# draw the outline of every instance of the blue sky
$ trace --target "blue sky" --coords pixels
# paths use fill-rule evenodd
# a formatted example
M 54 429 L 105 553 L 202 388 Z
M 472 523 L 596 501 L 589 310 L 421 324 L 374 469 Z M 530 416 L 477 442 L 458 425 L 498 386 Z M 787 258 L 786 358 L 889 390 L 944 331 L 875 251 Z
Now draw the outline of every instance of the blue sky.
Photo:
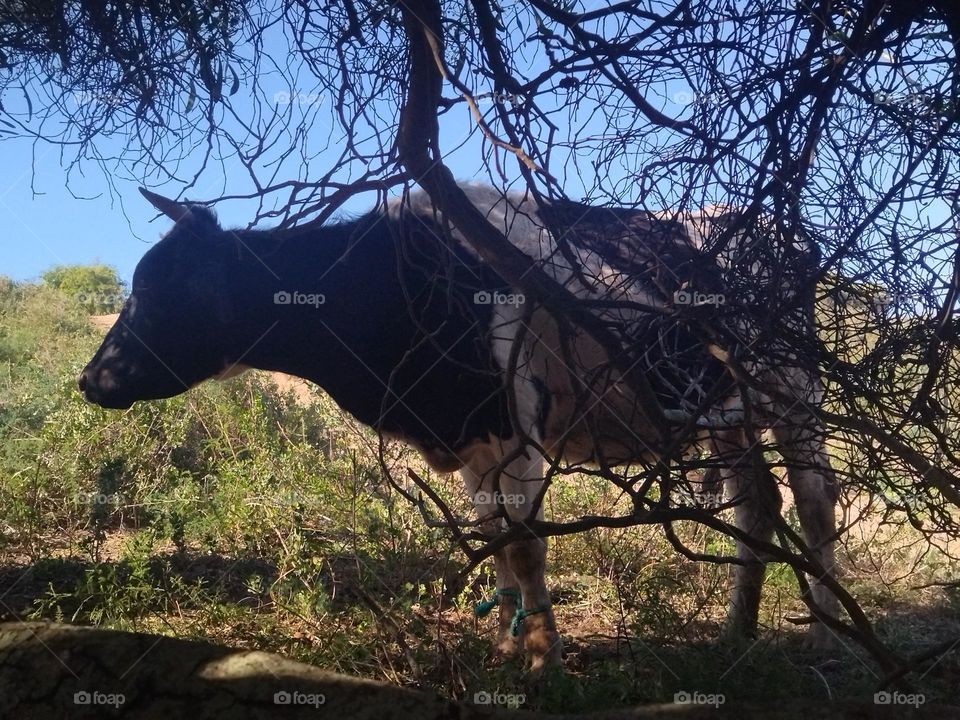
M 128 283 L 139 258 L 172 224 L 161 216 L 136 191 L 141 182 L 116 175 L 111 178 L 118 194 L 113 194 L 102 169 L 92 162 L 72 171 L 69 187 L 64 186 L 67 172 L 63 164 L 73 159 L 68 150 L 62 158 L 60 146 L 18 138 L 0 143 L 4 165 L 0 178 L 0 226 L 7 229 L 0 238 L 0 274 L 19 280 L 34 280 L 52 265 L 103 262 L 115 267 Z M 456 176 L 464 180 L 479 178 L 481 145 L 465 109 L 458 109 L 444 119 L 441 142 L 445 150 L 459 149 L 445 160 Z M 249 180 L 242 171 L 231 173 L 227 162 L 223 173 L 214 168 L 206 175 L 207 191 L 203 180 L 186 195 L 191 199 L 201 200 L 222 194 L 251 192 Z M 228 201 L 214 207 L 223 227 L 245 227 L 256 213 L 255 201 Z M 339 212 L 356 214 L 372 207 L 377 197 L 370 193 L 350 199 Z M 165 185 L 150 185 L 151 189 L 175 198 L 183 186 L 172 182 Z M 332 165 L 340 151 L 335 141 L 329 151 L 321 154 L 314 167 L 323 168 L 325 155 Z M 121 142 L 101 141 L 98 146 L 106 152 L 121 150 Z M 314 129 L 319 137 L 328 134 L 330 126 L 324 125 L 321 114 Z M 279 180 L 298 177 L 293 169 Z
M 115 174 L 111 179 L 117 191 L 114 195 L 100 167 L 92 162 L 72 171 L 69 188 L 64 185 L 67 174 L 64 164 L 71 162 L 69 151 L 61 157 L 60 146 L 18 138 L 5 140 L 0 147 L 5 162 L 0 178 L 0 222 L 7 231 L 0 238 L 0 274 L 19 280 L 36 280 L 45 269 L 57 264 L 82 264 L 104 262 L 115 267 L 128 283 L 139 258 L 172 224 L 164 217 L 156 218 L 157 213 L 137 192 L 141 182 Z M 478 131 L 466 108 L 457 108 L 441 119 L 441 146 L 450 154 L 444 161 L 460 180 L 483 179 L 482 148 Z M 193 201 L 224 194 L 252 192 L 245 172 L 231 172 L 228 161 L 221 172 L 216 164 L 195 188 L 186 194 Z M 253 219 L 257 208 L 255 201 L 227 201 L 214 207 L 223 227 L 244 227 Z M 355 214 L 367 210 L 377 201 L 374 193 L 356 196 L 342 207 L 340 213 Z M 332 165 L 341 149 L 336 140 L 327 151 L 321 151 L 313 167 L 325 169 L 324 158 Z M 183 186 L 172 182 L 165 185 L 149 185 L 150 189 L 175 198 Z M 332 127 L 321 114 L 314 128 L 317 136 L 326 136 Z M 120 141 L 101 141 L 97 144 L 107 154 L 121 151 Z M 570 197 L 577 197 L 582 188 L 571 178 L 563 185 Z M 507 177 L 521 179 L 512 158 L 503 163 Z M 277 179 L 297 178 L 297 171 L 291 168 Z
M 0 240 L 0 273 L 16 280 L 33 280 L 52 265 L 104 262 L 115 267 L 123 278 L 129 281 L 136 263 L 153 242 L 170 228 L 170 220 L 156 217 L 157 213 L 136 191 L 140 183 L 133 179 L 112 178 L 118 194 L 113 194 L 101 169 L 92 163 L 83 167 L 84 175 L 74 171 L 69 188 L 65 187 L 66 170 L 61 164 L 60 147 L 26 139 L 11 139 L 2 143 L 3 171 L 0 175 L 0 226 L 6 229 Z M 220 204 L 215 208 L 224 226 L 246 226 L 256 210 L 254 202 L 234 201 Z M 346 204 L 343 211 L 363 211 L 375 201 L 372 195 Z M 229 174 L 222 174 L 228 192 L 249 192 L 249 187 L 241 182 L 229 182 Z M 181 188 L 176 183 L 152 187 L 160 193 L 176 196 Z M 203 183 L 188 195 L 191 199 L 204 199 Z M 102 142 L 102 148 L 119 147 L 120 143 Z M 223 188 L 219 185 L 207 195 L 218 196 Z M 69 162 L 71 157 L 68 153 L 62 160 Z
M 73 167 L 66 187 L 67 169 L 76 151 L 43 141 L 0 136 L 0 152 L 4 162 L 0 176 L 0 226 L 7 229 L 0 237 L 0 273 L 19 281 L 35 280 L 52 265 L 103 262 L 115 267 L 128 283 L 139 258 L 170 226 L 169 219 L 156 217 L 156 212 L 136 191 L 141 184 L 170 197 L 178 196 L 183 185 L 172 182 L 162 185 L 141 182 L 126 169 L 118 167 L 112 172 L 113 192 L 102 168 L 90 160 Z M 319 107 L 309 138 L 310 171 L 298 167 L 298 153 L 293 153 L 276 176 L 277 181 L 319 176 L 337 161 L 344 145 L 342 131 L 330 116 L 328 96 L 311 87 L 293 88 L 267 71 L 258 81 L 268 99 L 279 93 L 315 98 Z M 445 160 L 456 176 L 467 181 L 480 176 L 482 148 L 476 127 L 465 107 L 457 107 L 441 119 L 441 140 L 444 151 L 455 151 Z M 249 193 L 253 190 L 249 177 L 236 160 L 228 157 L 212 164 L 187 196 L 193 200 L 204 200 L 224 194 Z M 231 201 L 218 204 L 215 209 L 224 227 L 244 227 L 256 213 L 255 201 Z M 280 59 L 291 53 L 288 40 L 278 31 L 265 42 L 264 51 Z M 98 153 L 107 157 L 123 154 L 124 137 L 96 139 Z M 373 193 L 352 198 L 340 211 L 355 214 L 370 208 L 377 199 Z M 251 101 L 243 97 L 249 89 L 244 86 L 231 101 L 240 116 L 250 117 Z M 24 100 L 8 93 L 2 99 L 8 112 L 18 109 L 26 116 Z M 235 122 L 220 111 L 219 125 L 236 137 L 244 137 Z M 167 169 L 187 178 L 191 160 L 184 163 L 171 163 Z M 292 113 L 313 113 L 310 103 L 295 102 Z M 44 87 L 32 88 L 34 98 L 44 96 Z M 56 130 L 59 119 L 55 116 L 45 127 Z M 71 102 L 92 102 L 79 94 Z M 520 177 L 510 167 L 507 176 Z
M 68 189 L 65 185 L 66 167 L 74 158 L 71 149 L 23 138 L 4 138 L 0 145 L 4 163 L 0 178 L 0 222 L 5 230 L 0 236 L 0 274 L 19 280 L 33 280 L 52 265 L 104 262 L 115 267 L 128 282 L 139 258 L 171 225 L 166 218 L 155 219 L 156 213 L 138 194 L 139 179 L 119 167 L 113 172 L 114 195 L 100 167 L 91 161 L 73 168 Z M 464 180 L 482 178 L 482 149 L 475 123 L 462 105 L 442 117 L 441 146 L 450 154 L 445 160 L 456 176 Z M 310 134 L 312 160 L 308 177 L 317 177 L 336 161 L 344 144 L 326 106 L 321 106 Z M 228 158 L 210 167 L 189 197 L 200 201 L 225 193 L 251 193 L 251 183 L 242 168 Z M 646 97 L 668 113 L 677 116 L 697 97 L 691 88 L 671 82 L 658 88 L 646 88 Z M 225 227 L 243 227 L 253 218 L 256 208 L 254 201 L 231 201 L 215 206 L 222 223 Z M 610 172 L 621 176 L 606 178 L 614 183 L 627 177 L 627 197 L 637 193 L 635 176 L 650 159 L 630 154 L 620 163 L 611 163 Z M 578 117 L 593 117 L 592 109 L 587 103 L 568 119 L 581 138 L 610 135 L 611 129 L 590 119 L 581 123 Z M 563 168 L 562 149 L 556 152 L 551 170 L 564 173 L 560 181 L 568 196 L 580 199 L 583 189 L 573 171 Z M 313 96 L 317 88 L 288 88 L 267 74 L 259 80 L 268 95 L 273 92 L 298 92 Z M 938 222 L 949 215 L 944 203 L 913 208 L 914 215 Z M 266 41 L 264 50 L 281 59 L 290 53 L 288 40 L 280 33 Z M 370 194 L 352 199 L 341 211 L 356 213 L 371 207 L 375 197 Z M 282 180 L 300 177 L 299 157 L 295 152 L 276 178 Z M 98 140 L 99 149 L 105 156 L 122 152 L 123 138 Z M 165 185 L 149 184 L 152 189 L 175 198 L 182 187 L 173 182 Z M 507 177 L 519 179 L 512 157 L 501 164 Z M 232 100 L 243 116 L 245 86 Z M 534 75 L 543 59 L 534 57 L 524 70 Z M 3 96 L 8 112 L 17 99 Z M 650 207 L 670 207 L 669 203 L 651 200 Z M 176 167 L 179 176 L 186 176 L 188 167 Z M 727 198 L 707 198 L 708 202 L 723 202 Z M 490 88 L 476 87 L 473 92 L 484 93 Z M 590 158 L 579 158 L 589 169 Z
M 170 197 L 178 196 L 183 185 L 145 183 L 122 166 L 112 170 L 113 193 L 101 167 L 89 160 L 71 169 L 69 187 L 65 187 L 68 166 L 76 151 L 38 140 L 0 136 L 0 154 L 4 161 L 0 175 L 0 222 L 7 231 L 0 236 L 0 273 L 16 280 L 34 280 L 52 265 L 103 262 L 115 267 L 128 283 L 139 258 L 171 226 L 136 191 L 141 184 Z M 316 86 L 316 79 L 301 65 L 286 66 L 286 76 L 303 85 L 293 87 L 267 62 L 258 83 L 268 99 L 282 93 L 320 99 L 315 105 L 294 103 L 293 112 L 311 113 L 319 107 L 308 140 L 309 171 L 299 167 L 299 153 L 292 154 L 274 180 L 317 178 L 336 162 L 344 147 L 342 131 L 331 117 L 330 96 Z M 441 117 L 441 144 L 447 165 L 460 180 L 484 179 L 483 147 L 476 123 L 462 104 Z M 241 165 L 229 157 L 213 163 L 186 197 L 202 201 L 225 194 L 253 192 L 252 184 Z M 246 227 L 257 210 L 255 201 L 228 201 L 214 207 L 224 227 Z M 264 53 L 279 65 L 295 55 L 281 25 L 277 24 L 264 35 Z M 568 196 L 579 200 L 584 190 L 572 164 L 564 167 L 562 147 L 554 151 L 553 168 Z M 584 137 L 611 134 L 591 107 L 581 107 L 568 121 L 577 126 Z M 230 99 L 238 115 L 245 118 L 255 116 L 246 85 L 241 85 L 239 92 Z M 537 53 L 528 58 L 515 57 L 519 72 L 534 75 L 543 70 L 549 61 Z M 100 155 L 108 157 L 123 154 L 124 137 L 100 138 L 95 141 Z M 355 214 L 370 208 L 376 199 L 373 193 L 356 197 L 342 207 L 341 212 Z M 6 93 L 2 99 L 8 113 L 18 109 L 26 118 L 27 107 L 17 93 Z M 243 141 L 243 132 L 219 107 L 218 125 Z M 501 157 L 501 166 L 507 178 L 520 181 L 515 159 Z M 190 160 L 165 168 L 181 177 L 189 177 Z M 617 167 L 610 172 L 623 176 L 636 171 L 636 167 Z M 42 97 L 47 91 L 43 86 L 30 89 L 34 98 Z M 57 116 L 45 125 L 50 131 L 59 129 Z M 479 95 L 493 89 L 479 85 L 472 90 Z M 688 103 L 680 87 L 681 95 L 675 111 Z M 490 99 L 480 106 L 485 112 L 493 110 Z M 538 101 L 543 108 L 551 99 L 542 97 Z M 92 102 L 79 95 L 72 102 Z M 472 75 L 466 74 L 464 82 L 474 82 Z M 671 104 L 663 87 L 664 103 Z M 589 167 L 590 158 L 578 159 Z M 447 96 L 458 94 L 448 87 Z M 241 54 L 249 49 L 238 45 Z

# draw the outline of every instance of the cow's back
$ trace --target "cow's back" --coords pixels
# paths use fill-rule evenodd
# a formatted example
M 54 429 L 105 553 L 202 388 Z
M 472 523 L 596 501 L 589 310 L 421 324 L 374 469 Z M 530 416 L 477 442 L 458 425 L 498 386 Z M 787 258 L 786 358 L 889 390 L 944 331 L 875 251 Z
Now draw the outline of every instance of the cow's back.
M 684 226 L 637 210 L 597 208 L 569 201 L 551 201 L 541 209 L 527 193 L 502 193 L 491 187 L 468 184 L 463 189 L 473 203 L 508 240 L 534 261 L 535 265 L 586 303 L 593 302 L 596 316 L 622 338 L 629 363 L 644 371 L 662 406 L 694 408 L 723 370 L 705 351 L 689 324 L 678 319 L 674 309 L 675 293 L 691 285 L 718 293 L 721 288 L 717 265 L 691 244 Z M 643 409 L 619 378 L 601 347 L 583 330 L 562 331 L 555 317 L 540 305 L 527 303 L 494 304 L 488 337 L 501 368 L 513 374 L 521 422 L 527 432 L 572 461 L 622 462 L 651 455 L 660 429 L 647 426 Z M 434 211 L 427 195 L 416 192 L 409 197 L 409 209 L 428 218 Z M 454 236 L 474 255 L 468 244 L 454 230 Z M 518 337 L 523 351 L 511 354 Z
M 726 380 L 725 367 L 706 350 L 705 332 L 714 332 L 726 342 L 756 336 L 763 321 L 750 312 L 771 307 L 774 299 L 784 300 L 813 259 L 806 248 L 770 238 L 774 229 L 761 223 L 741 229 L 737 212 L 723 206 L 680 215 L 618 208 L 594 207 L 570 201 L 546 201 L 541 208 L 529 193 L 507 193 L 479 184 L 462 186 L 469 199 L 504 236 L 546 273 L 591 307 L 597 318 L 622 339 L 625 353 L 619 360 L 644 374 L 663 409 L 688 413 L 713 411 L 731 401 L 728 393 L 705 403 L 718 381 Z M 488 338 L 501 369 L 512 373 L 523 429 L 572 461 L 601 461 L 612 464 L 653 457 L 661 429 L 649 426 L 643 409 L 614 369 L 606 354 L 588 334 L 575 328 L 562 331 L 556 319 L 543 307 L 532 302 L 493 305 Z M 407 207 L 425 217 L 433 217 L 433 207 L 426 193 L 412 193 Z M 801 308 L 797 313 L 797 332 L 805 332 L 808 312 Z M 465 252 L 478 256 L 455 230 L 451 231 Z M 517 338 L 521 339 L 521 352 L 513 351 Z

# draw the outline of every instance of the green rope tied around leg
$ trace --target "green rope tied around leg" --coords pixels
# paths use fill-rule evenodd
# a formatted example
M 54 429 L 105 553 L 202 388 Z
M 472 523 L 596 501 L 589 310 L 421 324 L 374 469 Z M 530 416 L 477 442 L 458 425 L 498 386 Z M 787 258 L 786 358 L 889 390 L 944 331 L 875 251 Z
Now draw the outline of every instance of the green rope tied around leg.
M 545 605 L 540 607 L 528 610 L 522 609 L 519 605 L 511 623 L 511 634 L 515 637 L 519 635 L 521 627 L 526 617 L 551 610 L 549 605 Z
M 481 602 L 474 607 L 474 612 L 477 617 L 484 617 L 489 614 L 492 610 L 499 602 L 499 598 L 505 596 L 514 598 L 519 608 L 521 601 L 521 594 L 519 590 L 506 588 L 504 589 L 497 589 L 489 600 Z

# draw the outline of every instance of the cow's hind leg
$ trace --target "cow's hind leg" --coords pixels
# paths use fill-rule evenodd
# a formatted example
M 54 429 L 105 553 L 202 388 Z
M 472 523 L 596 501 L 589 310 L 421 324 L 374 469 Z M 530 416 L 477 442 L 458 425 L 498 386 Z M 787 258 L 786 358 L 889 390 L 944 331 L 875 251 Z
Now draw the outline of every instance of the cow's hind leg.
M 835 572 L 835 555 L 834 546 L 836 530 L 835 508 L 838 497 L 838 487 L 835 474 L 830 465 L 825 444 L 825 430 L 810 415 L 778 423 L 773 429 L 786 464 L 789 483 L 793 493 L 804 540 L 826 572 L 832 576 Z M 812 599 L 821 611 L 829 617 L 837 617 L 839 604 L 835 595 L 815 577 L 810 579 Z M 820 622 L 814 622 L 809 629 L 808 644 L 816 649 L 828 649 L 834 645 L 836 637 L 833 631 Z
M 776 479 L 765 462 L 761 445 L 749 441 L 743 430 L 737 429 L 720 433 L 713 439 L 717 462 L 721 463 L 720 474 L 725 483 L 728 499 L 735 503 L 735 523 L 738 528 L 758 540 L 770 543 L 777 523 L 782 503 Z M 737 557 L 743 564 L 734 566 L 734 579 L 730 607 L 724 634 L 729 639 L 752 637 L 756 633 L 763 581 L 768 558 L 745 543 L 737 541 Z
M 533 673 L 538 674 L 547 666 L 561 664 L 562 644 L 557 629 L 545 578 L 547 544 L 543 538 L 515 541 L 504 548 L 500 556 L 496 557 L 498 597 L 500 608 L 500 627 L 498 646 L 502 652 L 516 653 L 522 643 Z M 527 519 L 542 482 L 543 460 L 533 449 L 527 449 L 528 457 L 519 457 L 499 469 L 500 459 L 512 448 L 499 446 L 496 452 L 479 453 L 464 471 L 464 478 L 470 477 L 478 489 L 473 495 L 476 508 L 481 517 L 492 517 L 505 512 L 511 522 L 521 522 Z M 507 585 L 515 579 L 522 605 L 517 607 L 513 593 L 505 595 L 501 589 L 511 590 Z M 501 565 L 508 569 L 501 580 Z M 542 518 L 542 508 L 537 515 Z

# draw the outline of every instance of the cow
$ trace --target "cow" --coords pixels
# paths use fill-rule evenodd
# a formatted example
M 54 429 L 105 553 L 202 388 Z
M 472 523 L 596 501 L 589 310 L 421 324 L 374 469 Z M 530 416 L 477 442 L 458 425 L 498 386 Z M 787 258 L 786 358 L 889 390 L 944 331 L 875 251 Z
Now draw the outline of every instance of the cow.
M 124 409 L 136 402 L 175 396 L 210 378 L 228 378 L 247 368 L 284 372 L 313 382 L 360 422 L 414 446 L 432 468 L 445 473 L 459 471 L 487 534 L 543 514 L 537 505 L 547 457 L 609 467 L 662 461 L 664 431 L 620 372 L 628 364 L 639 369 L 663 410 L 675 418 L 752 417 L 708 426 L 695 439 L 719 460 L 708 481 L 725 484 L 739 529 L 769 542 L 781 511 L 778 485 L 755 441 L 757 431 L 772 431 L 785 462 L 805 541 L 828 572 L 833 568 L 836 485 L 815 411 L 824 391 L 818 374 L 800 362 L 794 344 L 763 335 L 764 318 L 779 316 L 800 339 L 812 337 L 812 293 L 803 280 L 816 264 L 815 247 L 794 238 L 787 242 L 770 227 L 742 229 L 735 210 L 668 216 L 621 208 L 600 208 L 466 183 L 462 188 L 476 207 L 544 272 L 589 306 L 598 321 L 621 332 L 625 350 L 618 366 L 595 337 L 504 281 L 435 210 L 428 195 L 416 191 L 354 219 L 325 225 L 259 230 L 223 230 L 209 208 L 140 191 L 175 226 L 142 257 L 118 319 L 78 379 L 84 398 L 106 408 Z M 534 674 L 561 662 L 561 642 L 545 580 L 546 541 L 519 538 L 495 553 L 496 593 L 500 614 L 496 650 L 506 657 L 524 654 Z M 736 636 L 755 633 L 766 558 L 739 542 L 727 630 Z M 762 311 L 754 317 L 726 316 L 722 299 L 736 291 Z M 838 605 L 832 593 L 813 577 L 811 594 L 822 615 L 836 616 Z M 829 645 L 830 630 L 816 620 L 809 631 L 815 645 Z M 731 342 L 746 348 L 760 339 L 768 353 L 742 353 L 733 364 Z M 706 341 L 697 328 L 724 330 Z M 733 368 L 757 380 L 748 386 Z

